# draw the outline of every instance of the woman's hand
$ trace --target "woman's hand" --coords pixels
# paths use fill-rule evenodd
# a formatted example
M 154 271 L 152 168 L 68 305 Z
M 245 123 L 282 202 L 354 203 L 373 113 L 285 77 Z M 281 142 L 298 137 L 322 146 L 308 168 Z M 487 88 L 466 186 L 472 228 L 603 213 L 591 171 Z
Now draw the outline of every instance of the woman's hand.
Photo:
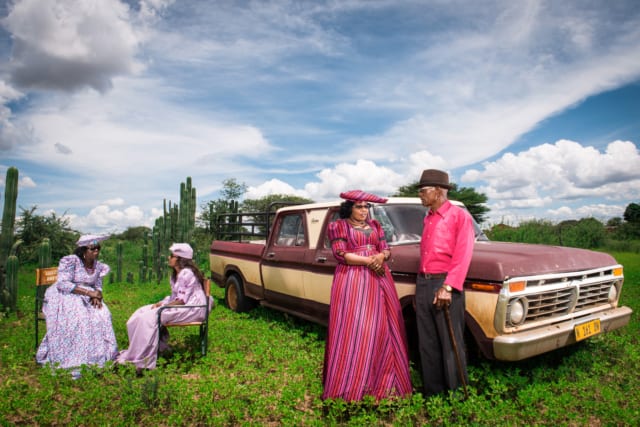
M 370 257 L 370 261 L 366 266 L 375 272 L 380 275 L 384 275 L 385 273 L 384 265 L 385 257 L 384 253 L 379 253 Z
M 90 299 L 90 302 L 93 307 L 98 309 L 102 308 L 102 298 L 103 300 L 102 294 L 100 290 L 97 290 L 93 291 L 88 291 L 88 295 Z

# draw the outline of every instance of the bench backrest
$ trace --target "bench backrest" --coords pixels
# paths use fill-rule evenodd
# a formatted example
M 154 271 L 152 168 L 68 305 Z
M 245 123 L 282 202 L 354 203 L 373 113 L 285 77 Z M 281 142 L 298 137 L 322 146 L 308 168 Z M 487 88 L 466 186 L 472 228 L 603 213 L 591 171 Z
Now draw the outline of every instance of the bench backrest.
M 50 267 L 46 268 L 40 268 L 36 269 L 36 286 L 46 285 L 50 285 L 56 282 L 57 278 L 58 271 L 58 267 Z
M 206 296 L 209 297 L 211 294 L 211 284 L 210 279 L 205 279 L 204 283 L 203 284 L 204 291 Z

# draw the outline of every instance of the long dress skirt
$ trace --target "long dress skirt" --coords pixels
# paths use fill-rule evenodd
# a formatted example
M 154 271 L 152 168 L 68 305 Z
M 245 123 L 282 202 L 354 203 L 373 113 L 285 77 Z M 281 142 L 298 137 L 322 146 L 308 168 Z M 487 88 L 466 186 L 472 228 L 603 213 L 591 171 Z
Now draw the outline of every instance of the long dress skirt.
M 114 358 L 117 353 L 117 344 L 112 325 L 111 314 L 107 305 L 103 301 L 101 309 L 93 307 L 88 297 L 75 294 L 63 294 L 59 292 L 56 286 L 52 284 L 45 294 L 46 303 L 43 307 L 43 311 L 46 317 L 47 332 L 37 351 L 36 358 L 37 362 L 41 364 L 47 363 L 60 368 L 76 368 L 82 365 L 94 365 L 103 366 L 105 362 Z
M 116 361 L 120 363 L 131 362 L 138 368 L 154 369 L 156 366 L 158 349 L 163 343 L 159 336 L 160 332 L 157 323 L 157 318 L 158 308 L 153 308 L 152 304 L 139 307 L 131 316 L 127 322 L 127 328 L 129 340 L 129 348 L 120 352 L 117 356 Z M 204 319 L 204 308 L 194 308 L 192 309 L 167 309 L 162 312 L 162 324 L 200 321 Z M 201 305 L 205 302 L 197 302 Z
M 382 398 L 409 395 L 412 391 L 409 369 L 406 335 L 401 308 L 395 287 L 388 268 L 382 277 L 365 266 L 353 266 L 340 263 L 336 268 L 330 298 L 330 311 L 323 378 L 324 386 L 323 399 L 341 398 L 347 401 L 359 401 L 366 395 L 374 396 L 378 400 Z M 365 256 L 377 252 L 375 242 L 361 240 L 366 237 L 351 233 L 347 240 L 357 239 L 353 244 L 364 243 L 374 243 L 351 251 Z

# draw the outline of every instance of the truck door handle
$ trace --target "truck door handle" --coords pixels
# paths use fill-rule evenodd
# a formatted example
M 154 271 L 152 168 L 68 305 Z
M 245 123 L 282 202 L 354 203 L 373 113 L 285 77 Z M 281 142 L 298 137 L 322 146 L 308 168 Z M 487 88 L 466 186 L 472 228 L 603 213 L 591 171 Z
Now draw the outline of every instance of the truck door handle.
M 269 252 L 268 254 L 267 252 L 267 257 L 271 258 L 275 257 L 275 253 L 273 252 Z
M 316 261 L 322 263 L 326 262 L 327 260 L 327 258 L 325 257 L 320 257 L 316 258 Z

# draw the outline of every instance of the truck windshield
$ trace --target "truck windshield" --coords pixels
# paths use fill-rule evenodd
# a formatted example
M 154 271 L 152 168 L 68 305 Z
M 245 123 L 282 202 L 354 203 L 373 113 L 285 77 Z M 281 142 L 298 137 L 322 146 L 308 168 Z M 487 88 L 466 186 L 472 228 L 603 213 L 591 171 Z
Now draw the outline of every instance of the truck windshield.
M 379 205 L 374 205 L 370 211 L 370 216 L 380 222 L 384 231 L 387 242 L 391 245 L 408 244 L 416 243 L 420 241 L 423 227 L 423 219 L 427 212 L 427 208 L 421 205 L 413 204 L 381 204 Z M 489 240 L 474 219 L 474 225 L 476 240 Z

